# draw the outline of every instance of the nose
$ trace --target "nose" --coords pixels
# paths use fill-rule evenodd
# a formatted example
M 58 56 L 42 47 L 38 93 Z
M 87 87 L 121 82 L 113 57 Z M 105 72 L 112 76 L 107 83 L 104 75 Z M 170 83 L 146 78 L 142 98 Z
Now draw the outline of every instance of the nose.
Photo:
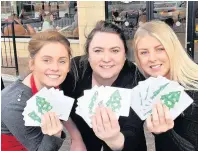
M 59 69 L 58 63 L 55 62 L 50 65 L 50 69 L 53 71 L 58 71 Z
M 103 57 L 103 61 L 106 62 L 110 62 L 111 60 L 111 54 L 107 53 L 104 53 Z
M 156 55 L 154 51 L 153 51 L 149 53 L 149 61 L 154 62 L 158 59 L 157 58 Z

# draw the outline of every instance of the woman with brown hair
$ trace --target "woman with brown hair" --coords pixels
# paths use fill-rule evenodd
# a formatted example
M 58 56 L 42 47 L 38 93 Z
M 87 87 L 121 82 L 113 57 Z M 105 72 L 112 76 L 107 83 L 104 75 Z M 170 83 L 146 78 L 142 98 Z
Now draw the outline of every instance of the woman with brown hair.
M 59 150 L 66 136 L 63 131 L 63 127 L 62 123 L 54 112 L 48 112 L 42 116 L 41 127 L 25 126 L 22 113 L 26 106 L 26 102 L 35 94 L 44 87 L 50 88 L 51 87 L 58 87 L 64 80 L 69 70 L 69 66 L 71 54 L 70 49 L 70 45 L 68 40 L 58 32 L 51 31 L 49 32 L 42 32 L 37 34 L 33 36 L 28 45 L 28 49 L 30 54 L 29 66 L 31 73 L 26 77 L 22 80 L 20 79 L 4 89 L 1 94 L 1 140 L 2 138 L 1 147 L 2 151 L 24 150 L 35 151 L 52 151 Z

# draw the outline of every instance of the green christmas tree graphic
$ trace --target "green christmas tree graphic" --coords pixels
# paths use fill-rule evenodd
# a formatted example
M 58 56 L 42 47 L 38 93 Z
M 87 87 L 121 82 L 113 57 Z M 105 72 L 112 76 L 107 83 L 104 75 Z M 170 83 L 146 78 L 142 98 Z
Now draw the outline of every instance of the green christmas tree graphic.
M 112 110 L 112 111 L 116 112 L 119 111 L 120 107 L 121 109 L 121 104 L 120 100 L 122 99 L 118 90 L 116 90 L 110 97 L 110 98 L 107 102 L 106 104 L 108 108 L 109 106 Z
M 29 117 L 35 121 L 39 121 L 37 122 L 41 123 L 41 119 L 40 118 L 35 112 L 36 111 L 32 111 L 32 112 L 28 114 Z
M 38 112 L 42 114 L 44 114 L 43 110 L 44 111 L 47 112 L 51 110 L 53 108 L 50 104 L 50 103 L 46 101 L 46 99 L 42 97 L 36 96 L 36 104 L 38 108 Z
M 96 91 L 93 96 L 92 95 L 91 101 L 88 108 L 89 108 L 89 113 L 92 114 L 93 112 L 93 108 L 98 96 L 98 91 Z
M 153 96 L 150 98 L 153 99 L 166 87 L 169 83 L 167 83 L 161 86 L 160 87 L 159 89 L 153 92 Z
M 168 92 L 170 93 L 161 96 L 161 99 L 164 103 L 169 109 L 174 108 L 175 104 L 175 103 L 179 102 L 180 97 L 181 93 L 181 91 L 175 91 L 171 92 Z

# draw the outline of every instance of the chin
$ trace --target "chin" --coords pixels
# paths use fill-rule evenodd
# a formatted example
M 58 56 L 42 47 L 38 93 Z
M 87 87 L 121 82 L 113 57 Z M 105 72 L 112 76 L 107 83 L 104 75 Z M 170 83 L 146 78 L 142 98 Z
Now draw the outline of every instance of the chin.
M 152 76 L 152 77 L 156 77 L 157 78 L 159 76 L 165 77 L 164 76 L 163 74 L 155 74 L 153 75 Z
M 56 87 L 60 85 L 62 83 L 58 82 L 50 82 L 46 84 L 46 87 Z
M 113 75 L 102 75 L 101 77 L 104 79 L 110 79 L 114 77 Z

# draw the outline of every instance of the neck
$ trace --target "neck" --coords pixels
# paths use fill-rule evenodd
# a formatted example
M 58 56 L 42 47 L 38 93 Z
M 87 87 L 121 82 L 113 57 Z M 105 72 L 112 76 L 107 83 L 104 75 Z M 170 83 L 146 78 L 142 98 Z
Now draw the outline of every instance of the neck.
M 98 85 L 96 86 L 103 86 L 101 85 L 106 86 L 111 86 L 116 79 L 117 79 L 118 75 L 111 78 L 105 79 L 97 75 L 93 72 L 92 77 L 92 86 Z
M 36 76 L 33 75 L 35 74 L 32 74 L 34 78 L 35 85 L 38 91 L 39 91 L 44 87 L 39 81 L 36 77 Z

